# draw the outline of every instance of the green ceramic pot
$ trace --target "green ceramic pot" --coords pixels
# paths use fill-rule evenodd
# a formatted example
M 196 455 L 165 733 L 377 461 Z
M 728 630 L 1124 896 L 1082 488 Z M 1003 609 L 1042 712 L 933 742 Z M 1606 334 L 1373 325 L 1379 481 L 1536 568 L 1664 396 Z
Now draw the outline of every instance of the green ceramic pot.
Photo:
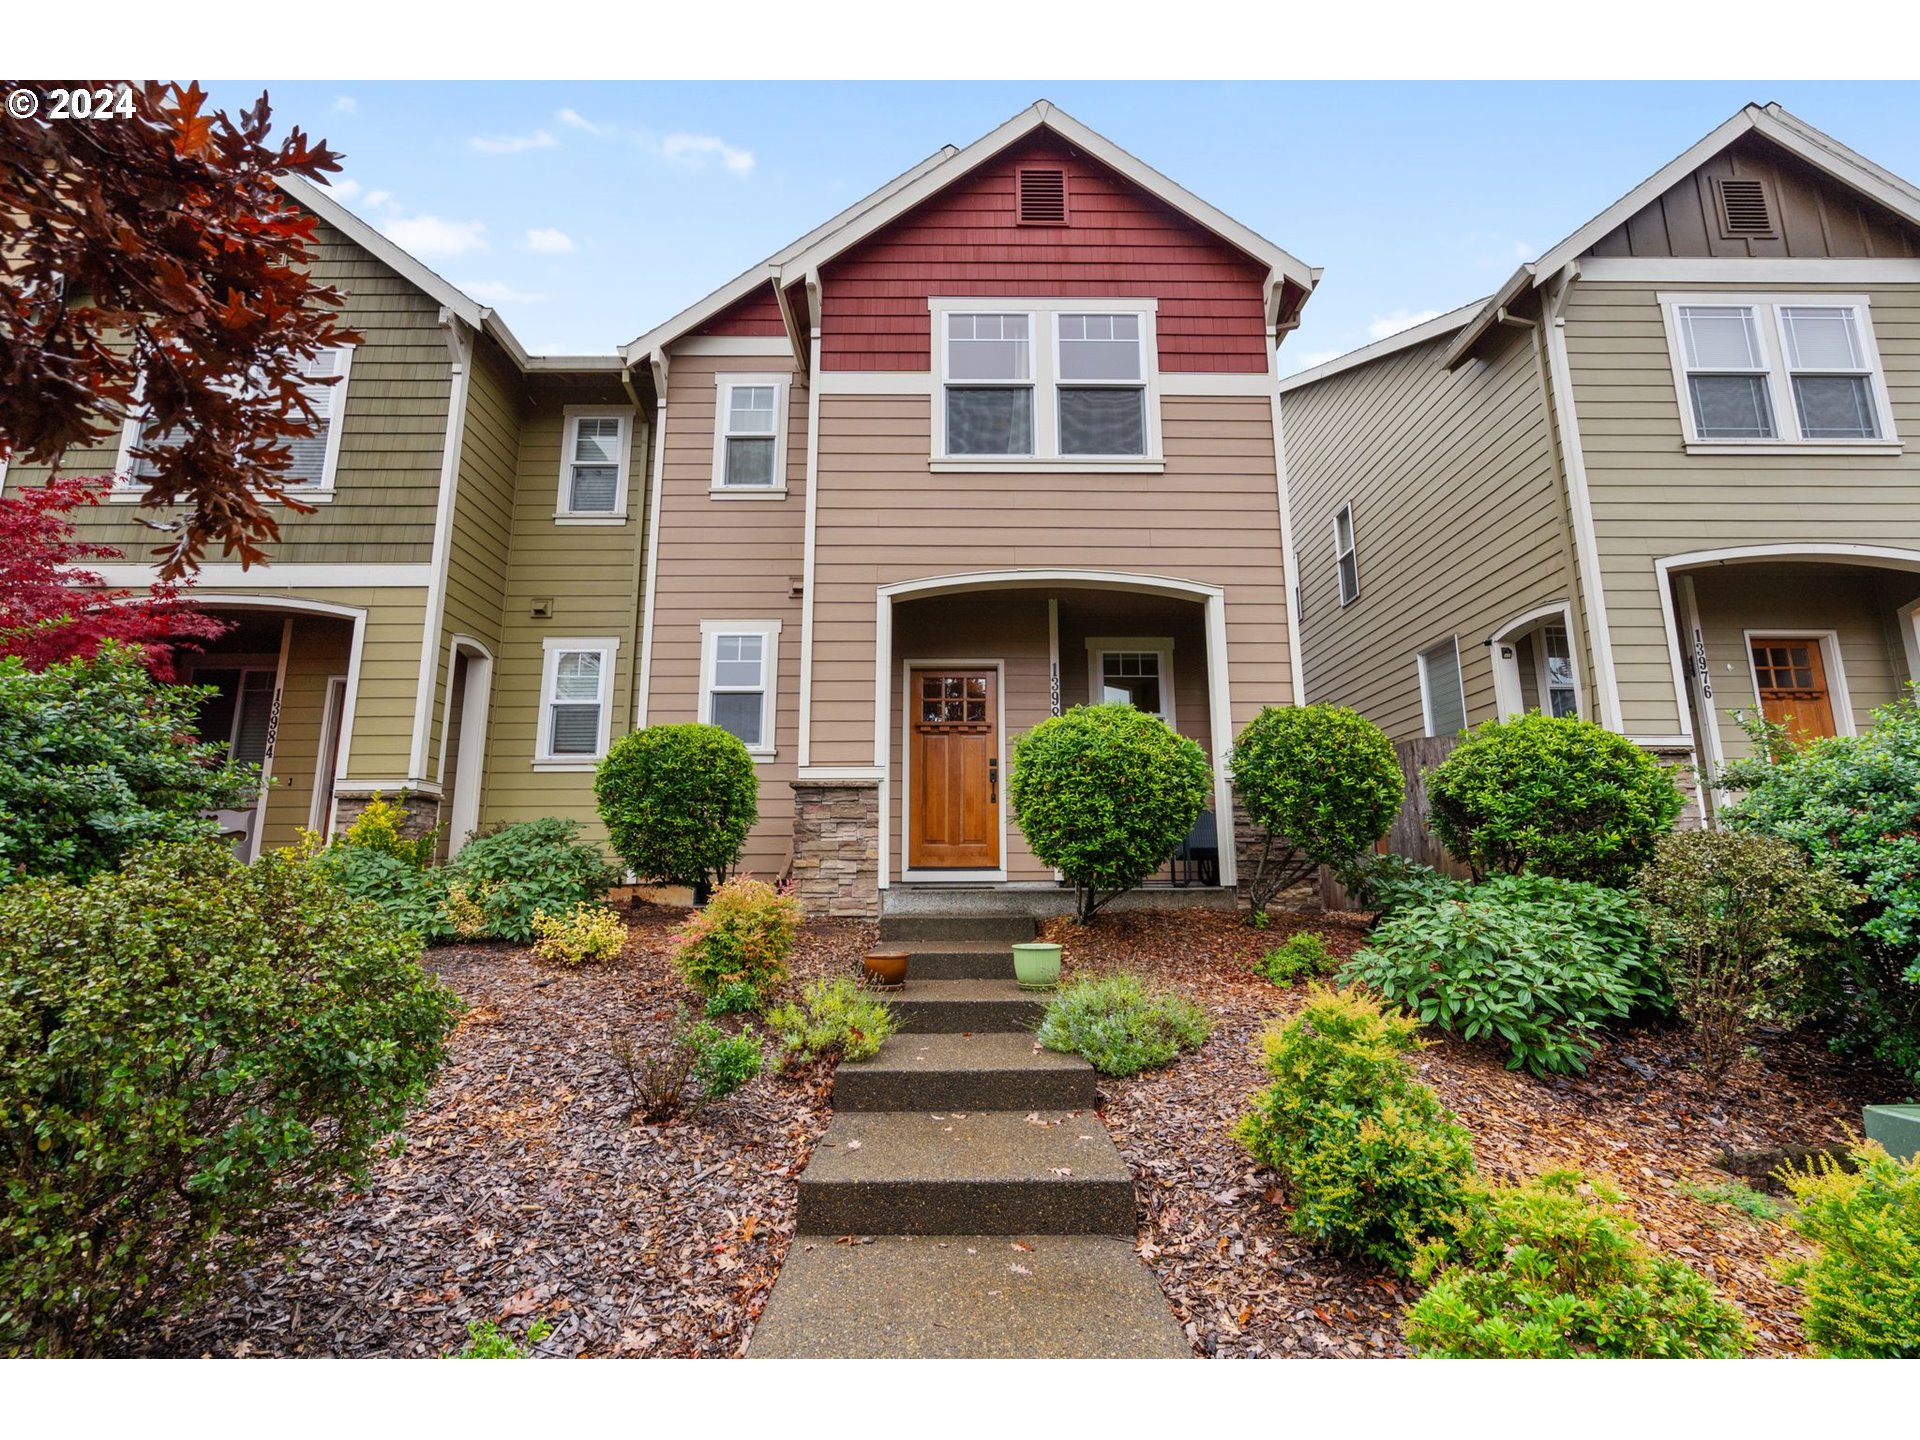
M 1061 969 L 1061 946 L 1054 942 L 1015 943 L 1012 947 L 1017 982 L 1022 990 L 1049 991 L 1057 988 Z

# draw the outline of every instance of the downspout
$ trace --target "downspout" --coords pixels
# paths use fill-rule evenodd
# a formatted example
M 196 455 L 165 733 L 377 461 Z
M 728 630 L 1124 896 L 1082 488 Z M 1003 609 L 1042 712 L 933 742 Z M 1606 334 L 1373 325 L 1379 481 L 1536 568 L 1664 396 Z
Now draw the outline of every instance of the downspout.
M 1269 392 L 1276 472 L 1276 488 L 1281 544 L 1283 577 L 1286 588 L 1286 620 L 1292 704 L 1308 704 L 1304 679 L 1303 651 L 1300 633 L 1301 587 L 1299 581 L 1285 449 L 1282 399 L 1279 389 L 1278 350 L 1284 335 L 1300 327 L 1300 312 L 1282 321 L 1278 313 L 1281 284 L 1272 280 L 1269 289 Z
M 669 361 L 664 352 L 656 352 L 646 357 L 651 367 L 656 397 L 653 431 L 653 473 L 651 477 L 645 547 L 645 578 L 638 678 L 635 703 L 635 729 L 646 729 L 648 720 L 662 494 L 664 463 L 664 449 L 668 416 L 667 388 Z
M 819 466 L 820 393 L 818 383 L 808 383 L 808 429 L 806 442 L 802 594 L 802 636 L 801 640 L 797 764 L 802 775 L 811 764 L 811 716 Z M 821 283 L 817 270 L 804 277 L 808 301 L 808 375 L 818 374 L 822 332 L 820 323 Z M 880 797 L 883 806 L 888 798 L 883 775 Z
M 637 649 L 644 619 L 643 608 L 646 604 L 644 588 L 644 571 L 648 548 L 645 541 L 651 478 L 650 474 L 643 476 L 642 499 L 642 514 L 637 530 L 630 583 L 636 611 L 632 631 Z M 651 465 L 653 424 L 647 417 L 639 395 L 632 382 L 631 367 L 623 363 L 620 373 L 620 383 L 632 406 L 637 425 L 642 427 L 636 437 L 636 447 L 643 458 L 643 464 Z M 633 670 L 637 714 L 640 686 L 638 666 Z

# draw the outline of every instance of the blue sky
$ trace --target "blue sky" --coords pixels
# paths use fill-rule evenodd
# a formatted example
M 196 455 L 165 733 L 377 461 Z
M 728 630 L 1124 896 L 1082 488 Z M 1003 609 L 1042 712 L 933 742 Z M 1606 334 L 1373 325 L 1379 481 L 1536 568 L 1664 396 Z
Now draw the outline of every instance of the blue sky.
M 1920 182 L 1920 84 L 1798 82 L 1602 83 L 1033 83 L 271 83 L 277 126 L 298 123 L 346 153 L 347 203 L 478 299 L 497 307 L 529 350 L 547 353 L 604 353 L 672 314 L 946 143 L 965 144 L 1042 96 L 1327 274 L 1282 354 L 1283 370 L 1297 369 L 1483 294 L 1750 100 L 1775 100 L 1896 173 Z M 216 102 L 238 107 L 259 92 L 260 81 L 210 84 Z

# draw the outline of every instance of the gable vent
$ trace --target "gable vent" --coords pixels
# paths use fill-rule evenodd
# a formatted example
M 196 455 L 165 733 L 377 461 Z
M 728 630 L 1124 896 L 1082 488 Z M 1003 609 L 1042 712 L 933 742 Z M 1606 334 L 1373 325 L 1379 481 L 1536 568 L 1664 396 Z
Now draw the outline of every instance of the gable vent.
M 1728 238 L 1773 238 L 1776 234 L 1776 222 L 1765 182 L 1757 178 L 1722 177 L 1715 181 L 1722 235 Z
M 1067 223 L 1066 179 L 1063 169 L 1021 169 L 1018 173 L 1018 198 L 1019 224 L 1062 225 Z

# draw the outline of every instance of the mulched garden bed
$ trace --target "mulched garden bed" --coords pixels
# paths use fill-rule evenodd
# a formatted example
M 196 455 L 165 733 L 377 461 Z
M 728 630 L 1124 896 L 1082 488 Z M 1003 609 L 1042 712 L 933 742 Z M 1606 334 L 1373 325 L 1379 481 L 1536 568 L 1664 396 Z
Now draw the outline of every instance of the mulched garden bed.
M 677 912 L 638 910 L 627 949 L 612 965 L 575 971 L 536 963 L 524 949 L 502 945 L 436 948 L 427 960 L 469 1005 L 451 1046 L 452 1060 L 407 1128 L 404 1154 L 375 1164 L 367 1189 L 292 1227 L 290 1260 L 272 1255 L 233 1276 L 213 1303 L 147 1337 L 147 1354 L 436 1356 L 464 1345 L 468 1321 L 493 1320 L 518 1341 L 538 1318 L 555 1328 L 536 1349 L 541 1355 L 737 1356 L 781 1265 L 791 1235 L 797 1179 L 828 1119 L 827 1085 L 763 1077 L 694 1116 L 655 1127 L 630 1123 L 628 1089 L 609 1042 L 622 1033 L 638 1045 L 664 1041 L 689 994 L 666 956 Z M 796 978 L 853 971 L 873 940 L 872 926 L 835 922 L 807 926 L 793 967 Z
M 1286 1230 L 1283 1193 L 1228 1135 L 1266 1079 L 1256 1039 L 1268 1024 L 1299 1009 L 1306 987 L 1280 990 L 1248 972 L 1249 962 L 1298 928 L 1316 929 L 1341 956 L 1365 944 L 1362 915 L 1281 916 L 1264 932 L 1229 914 L 1188 911 L 1103 914 L 1090 928 L 1049 921 L 1046 937 L 1063 943 L 1068 971 L 1130 970 L 1181 989 L 1211 1011 L 1216 1031 L 1201 1051 L 1155 1073 L 1102 1083 L 1103 1117 L 1138 1178 L 1141 1254 L 1152 1264 L 1197 1354 L 1227 1356 L 1355 1356 L 1404 1354 L 1399 1320 L 1411 1287 L 1365 1266 L 1326 1256 Z M 1761 1354 L 1788 1355 L 1804 1350 L 1791 1292 L 1772 1277 L 1772 1261 L 1801 1247 L 1786 1227 L 1692 1198 L 1678 1187 L 1727 1181 L 1713 1163 L 1724 1153 L 1837 1142 L 1858 1129 L 1861 1104 L 1902 1092 L 1896 1081 L 1829 1053 L 1819 1035 L 1763 1035 L 1759 1054 L 1713 1088 L 1692 1068 L 1684 1029 L 1658 1026 L 1613 1033 L 1586 1075 L 1543 1081 L 1507 1069 L 1502 1052 L 1443 1038 L 1416 1061 L 1424 1077 L 1469 1128 L 1482 1174 L 1505 1180 L 1568 1166 L 1607 1178 L 1625 1194 L 1646 1240 L 1685 1259 L 1746 1310 Z

